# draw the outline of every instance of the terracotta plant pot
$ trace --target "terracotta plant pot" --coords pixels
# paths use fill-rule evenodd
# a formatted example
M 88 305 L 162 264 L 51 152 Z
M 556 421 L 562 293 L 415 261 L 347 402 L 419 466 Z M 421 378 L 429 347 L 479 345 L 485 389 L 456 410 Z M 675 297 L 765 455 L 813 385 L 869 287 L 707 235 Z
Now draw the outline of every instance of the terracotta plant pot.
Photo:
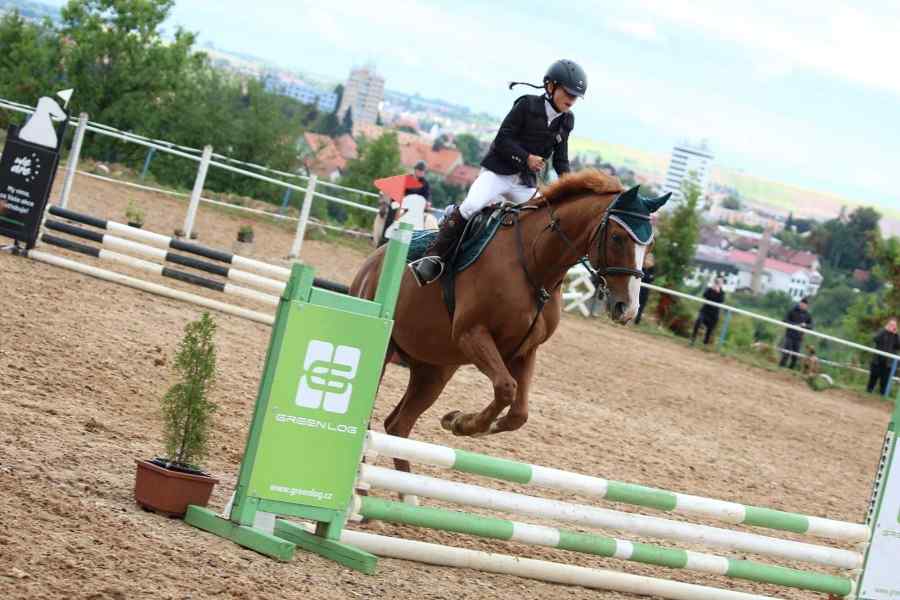
M 189 504 L 205 507 L 208 503 L 213 488 L 219 481 L 207 475 L 184 472 L 165 468 L 152 461 L 136 460 L 137 464 L 134 493 L 136 502 L 143 508 L 171 517 L 183 517 Z

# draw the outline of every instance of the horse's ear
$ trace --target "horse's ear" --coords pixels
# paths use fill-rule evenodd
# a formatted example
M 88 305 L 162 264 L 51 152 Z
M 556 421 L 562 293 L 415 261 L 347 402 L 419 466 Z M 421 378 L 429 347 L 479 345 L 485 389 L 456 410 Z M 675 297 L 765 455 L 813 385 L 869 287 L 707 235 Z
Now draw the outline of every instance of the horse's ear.
M 673 193 L 669 192 L 665 194 L 656 198 L 650 199 L 644 199 L 644 203 L 648 209 L 650 213 L 654 213 L 667 203 L 671 197 Z
M 636 185 L 620 194 L 615 204 L 619 206 L 625 206 L 632 205 L 637 202 L 639 202 L 639 189 L 640 185 Z

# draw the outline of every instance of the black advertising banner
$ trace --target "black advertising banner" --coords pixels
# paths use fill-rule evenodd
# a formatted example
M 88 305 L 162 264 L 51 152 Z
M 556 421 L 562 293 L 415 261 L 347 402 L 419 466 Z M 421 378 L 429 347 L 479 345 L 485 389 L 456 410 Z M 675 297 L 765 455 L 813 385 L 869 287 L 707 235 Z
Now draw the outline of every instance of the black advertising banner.
M 20 140 L 17 127 L 10 126 L 0 162 L 0 236 L 6 236 L 25 243 L 28 249 L 34 247 L 43 212 L 46 205 L 57 169 L 59 154 L 56 149 L 38 145 Z

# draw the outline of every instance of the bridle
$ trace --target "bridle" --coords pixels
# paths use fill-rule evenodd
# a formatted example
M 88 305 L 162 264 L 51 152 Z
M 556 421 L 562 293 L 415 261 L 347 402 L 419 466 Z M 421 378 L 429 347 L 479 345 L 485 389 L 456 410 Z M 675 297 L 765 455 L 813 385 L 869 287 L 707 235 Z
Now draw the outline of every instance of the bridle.
M 622 194 L 621 191 L 604 210 L 600 223 L 595 227 L 588 244 L 588 253 L 580 256 L 568 266 L 567 270 L 576 264 L 581 263 L 591 276 L 597 295 L 607 295 L 609 291 L 606 276 L 625 275 L 642 279 L 644 275 L 643 269 L 608 265 L 606 256 L 609 220 L 613 215 L 620 215 L 650 221 L 650 216 L 615 208 L 615 206 Z M 535 293 L 537 312 L 527 332 L 510 356 L 514 356 L 531 334 L 546 304 L 552 296 L 552 292 L 535 280 L 528 268 L 521 229 L 521 212 L 528 210 L 535 211 L 543 206 L 547 207 L 550 221 L 542 230 L 532 243 L 532 255 L 541 234 L 547 231 L 555 233 L 575 256 L 579 255 L 577 246 L 562 229 L 560 217 L 556 213 L 555 208 L 546 196 L 538 197 L 537 189 L 531 199 L 524 205 L 513 209 L 518 255 L 525 277 Z M 596 245 L 598 254 L 596 266 L 590 261 L 590 251 Z M 561 285 L 561 280 L 550 289 L 555 289 Z M 536 198 L 542 202 L 531 204 Z
M 621 191 L 606 208 L 588 243 L 588 253 L 580 256 L 568 266 L 581 263 L 591 276 L 598 289 L 608 293 L 607 276 L 626 275 L 643 279 L 644 273 L 640 266 L 636 268 L 617 266 L 608 266 L 607 261 L 607 251 L 608 229 L 610 218 L 616 214 L 650 222 L 650 216 L 614 207 L 621 197 Z M 561 227 L 561 221 L 553 204 L 545 197 L 540 197 L 541 202 L 534 204 L 529 203 L 521 208 L 535 210 L 546 205 L 550 221 L 541 233 L 549 230 L 557 235 L 574 255 L 579 256 L 578 248 Z M 531 285 L 540 296 L 543 289 L 534 282 L 522 255 L 522 266 Z M 597 247 L 597 265 L 590 261 L 590 250 Z M 532 255 L 539 236 L 539 235 L 532 244 Z M 521 231 L 518 235 L 521 247 Z M 537 198 L 537 191 L 532 199 Z M 518 219 L 516 225 L 518 231 Z

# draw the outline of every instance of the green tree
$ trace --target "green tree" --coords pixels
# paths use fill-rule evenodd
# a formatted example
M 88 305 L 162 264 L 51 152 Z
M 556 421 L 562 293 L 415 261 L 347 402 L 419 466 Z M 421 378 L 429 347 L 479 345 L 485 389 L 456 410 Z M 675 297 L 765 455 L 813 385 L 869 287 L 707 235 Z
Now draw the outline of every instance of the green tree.
M 400 158 L 400 151 L 396 133 L 390 132 L 385 134 L 374 140 L 369 140 L 363 137 L 358 140 L 358 158 L 349 161 L 339 183 L 344 186 L 368 191 L 377 192 L 373 182 L 377 179 L 403 173 L 403 168 Z M 329 203 L 329 213 L 337 220 L 344 221 L 349 214 L 344 207 L 334 203 Z M 353 217 L 355 224 L 365 227 L 371 224 L 371 216 L 367 213 Z M 350 200 L 359 201 L 357 196 L 347 196 Z
M 689 274 L 699 237 L 700 221 L 698 207 L 702 191 L 695 177 L 690 177 L 682 184 L 683 199 L 677 202 L 673 209 L 665 211 L 660 217 L 658 224 L 659 230 L 654 250 L 657 268 L 657 280 L 660 285 L 677 289 L 682 288 L 684 280 Z
M 851 212 L 845 222 L 839 218 L 830 220 L 815 227 L 812 232 L 810 242 L 825 262 L 833 267 L 847 271 L 871 268 L 875 261 L 872 248 L 881 239 L 879 223 L 881 216 L 878 211 L 870 207 L 860 207 Z
M 810 310 L 817 328 L 840 326 L 847 313 L 847 309 L 857 300 L 859 291 L 845 285 L 839 285 L 831 288 L 822 289 L 816 294 L 815 301 L 810 305 Z
M 474 136 L 470 134 L 460 134 L 455 137 L 455 145 L 462 155 L 465 164 L 474 166 L 480 163 L 483 154 L 479 140 Z
M 352 107 L 348 107 L 348 108 L 343 117 L 340 126 L 337 131 L 338 135 L 348 134 L 352 135 L 353 131 L 353 124 Z
M 178 27 L 170 40 L 163 39 L 161 26 L 170 14 L 175 0 L 71 0 L 62 10 L 60 34 L 65 41 L 63 53 L 67 84 L 76 89 L 79 109 L 88 112 L 93 120 L 140 133 L 152 133 L 158 130 L 161 122 L 169 113 L 168 106 L 189 77 L 191 70 L 204 62 L 206 56 L 192 51 L 196 36 Z
M 900 317 L 900 238 L 894 237 L 881 241 L 875 245 L 874 251 L 876 259 L 875 274 L 886 284 L 881 292 L 876 294 L 861 294 L 849 311 L 844 323 L 845 331 L 854 338 L 862 342 L 868 342 L 873 334 L 891 317 Z
M 14 11 L 0 18 L 0 80 L 0 89 L 5 98 L 22 103 L 33 104 L 37 98 L 43 95 L 51 95 L 60 88 L 62 77 L 61 55 L 59 37 L 48 22 L 34 24 L 24 20 L 18 12 Z M 0 118 L 0 125 L 6 128 L 5 113 Z
M 429 179 L 431 194 L 431 201 L 433 205 L 438 208 L 443 208 L 451 204 L 458 204 L 465 198 L 465 190 L 461 187 L 446 183 L 442 178 L 435 176 L 429 174 L 428 179 Z
M 338 135 L 341 127 L 340 122 L 334 112 L 328 113 L 320 113 L 311 127 L 310 130 L 316 133 L 332 136 Z
M 722 201 L 722 207 L 726 209 L 733 210 L 741 210 L 742 206 L 740 199 L 737 195 L 731 194 Z

